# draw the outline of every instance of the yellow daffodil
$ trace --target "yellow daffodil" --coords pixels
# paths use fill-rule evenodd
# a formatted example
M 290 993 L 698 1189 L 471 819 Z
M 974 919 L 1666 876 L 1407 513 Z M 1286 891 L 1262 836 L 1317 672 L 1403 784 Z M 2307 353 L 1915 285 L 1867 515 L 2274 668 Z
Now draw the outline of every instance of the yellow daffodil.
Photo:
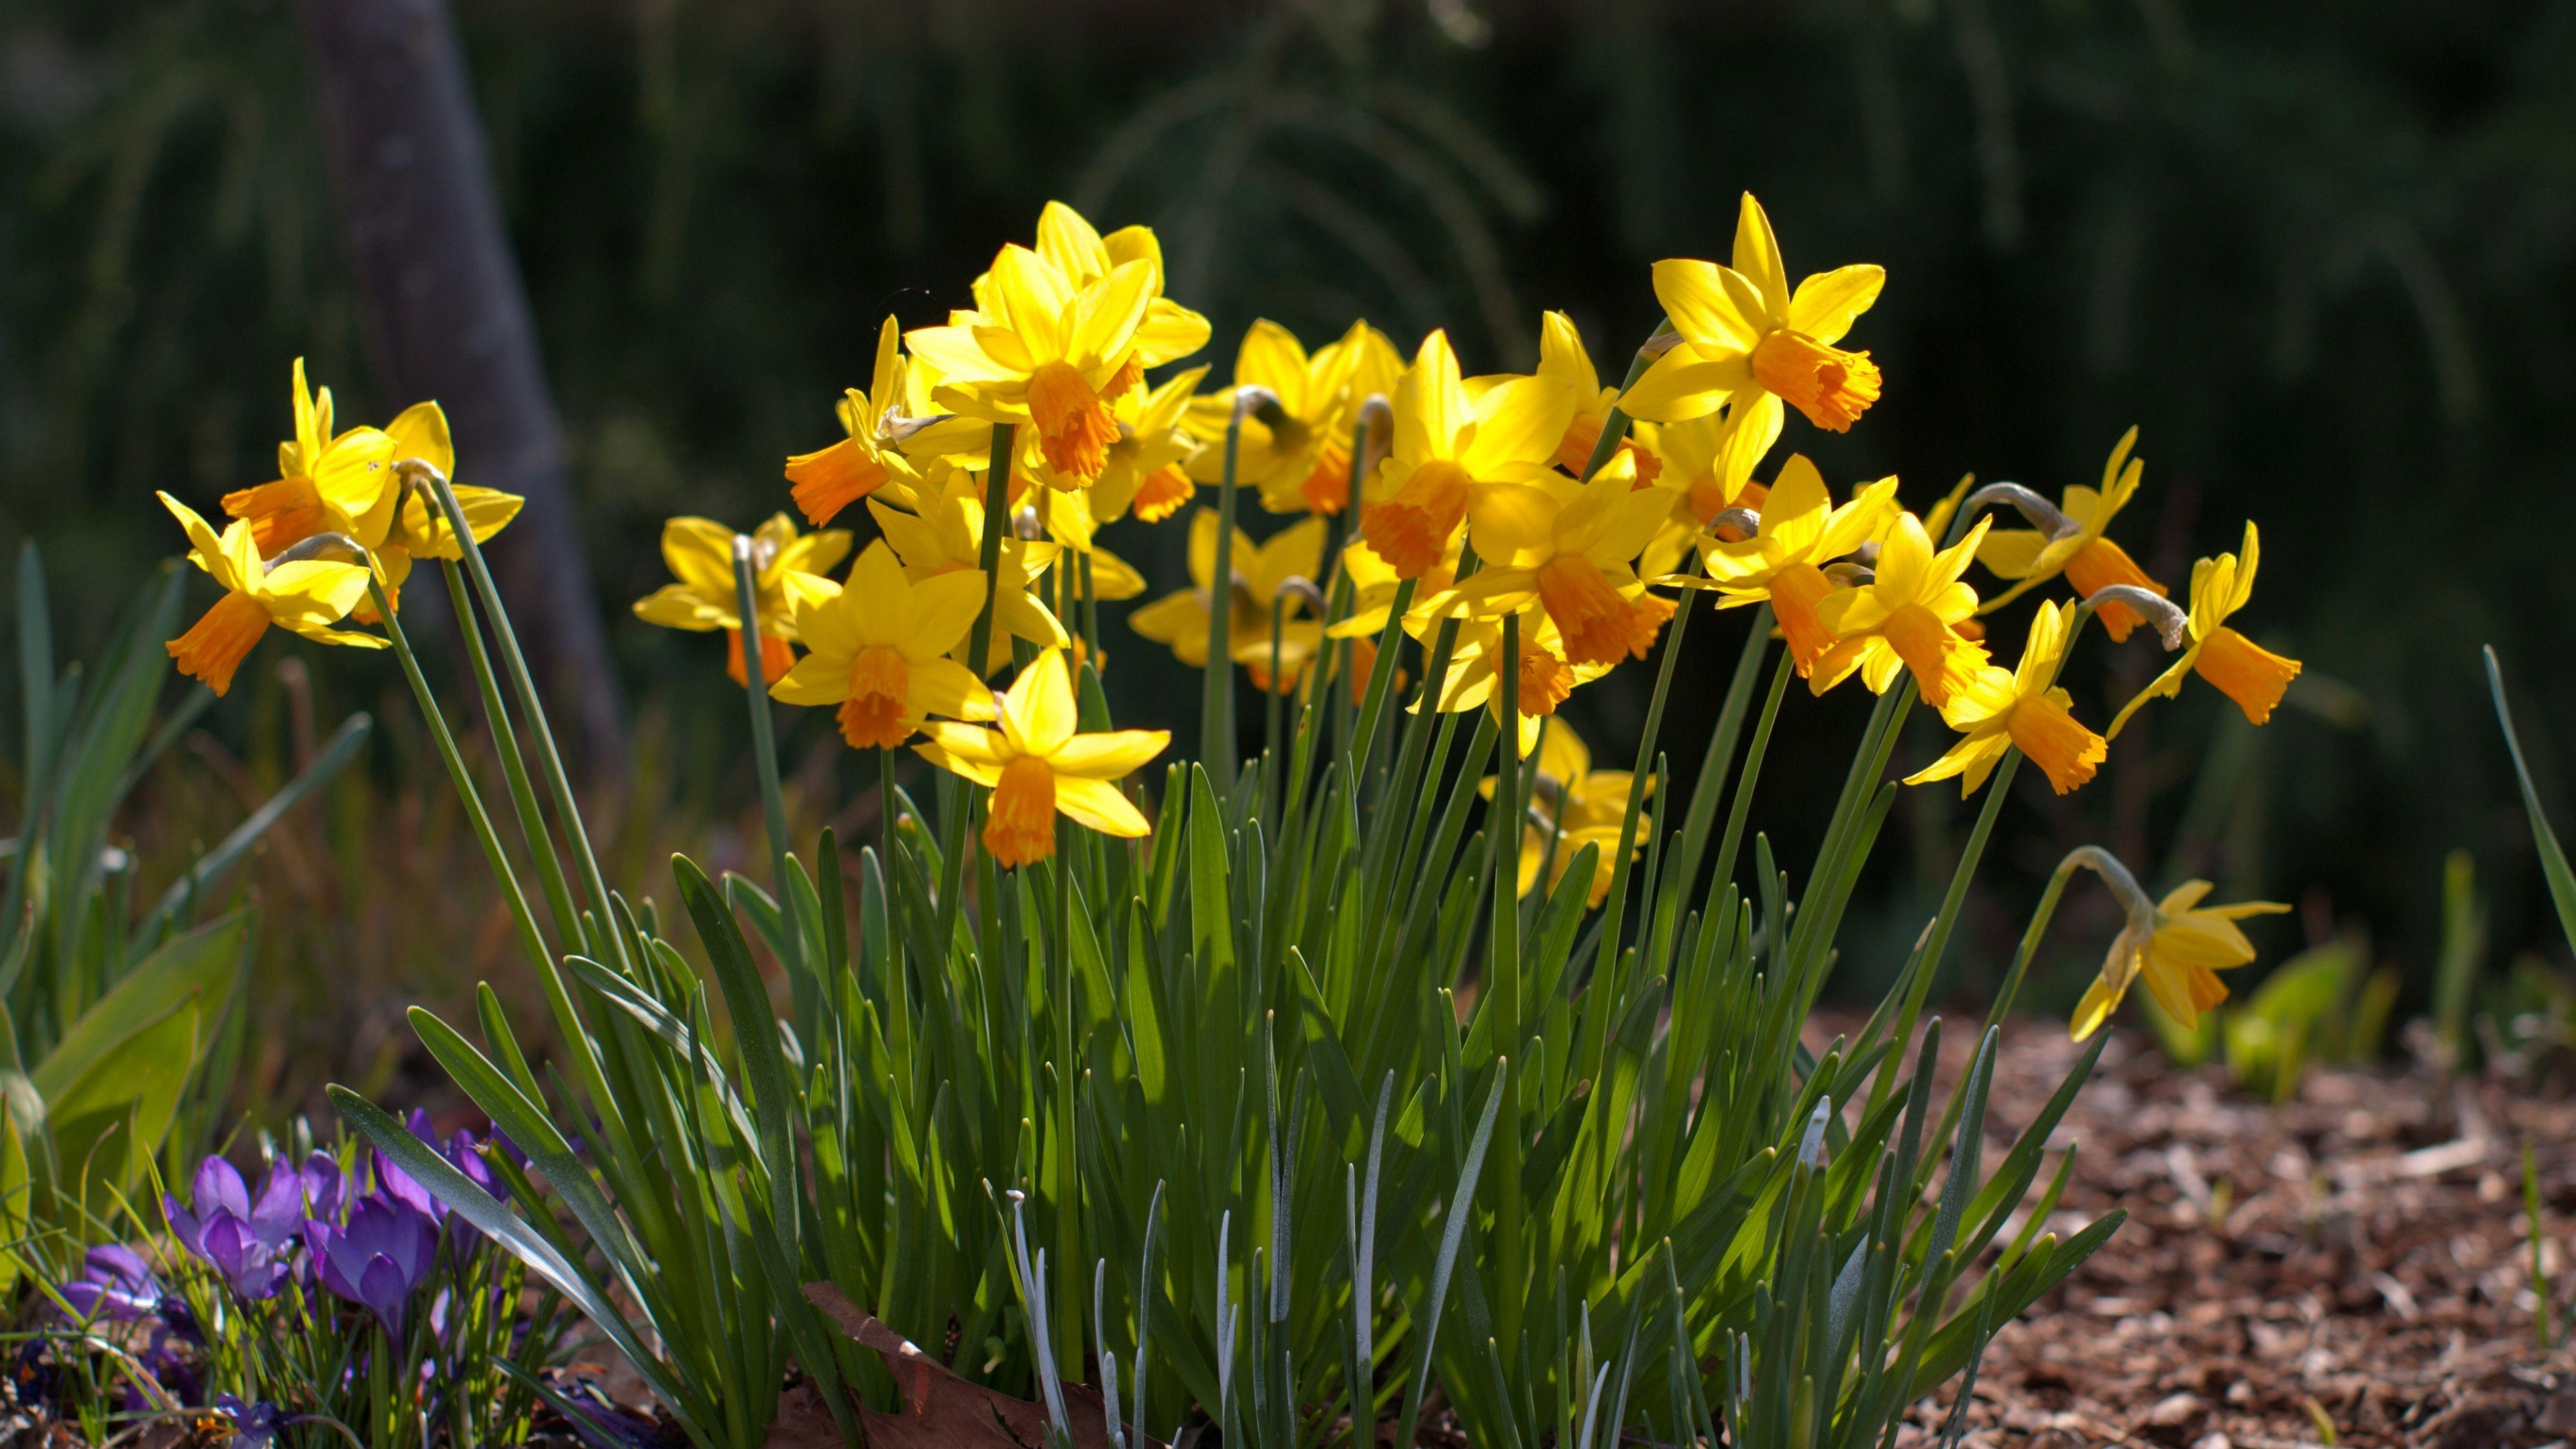
M 1538 746 L 1541 720 L 1554 714 L 1575 688 L 1603 676 L 1611 664 L 1571 664 L 1555 627 L 1540 610 L 1533 609 L 1520 616 L 1515 672 L 1518 752 L 1525 758 Z M 1498 620 L 1468 619 L 1461 622 L 1449 671 L 1439 692 L 1437 708 L 1444 713 L 1485 707 L 1499 713 L 1501 708 L 1500 669 L 1503 665 L 1503 626 Z M 1443 620 L 1419 605 L 1405 617 L 1406 631 L 1429 648 Z
M 1384 631 L 1401 581 L 1393 568 L 1363 539 L 1350 539 L 1339 556 L 1338 566 L 1353 588 L 1353 612 L 1331 628 L 1333 638 L 1373 638 Z M 1465 540 L 1463 531 L 1453 537 L 1439 560 L 1418 577 L 1417 596 L 1423 599 L 1434 598 L 1454 584 Z
M 1479 486 L 1532 482 L 1549 468 L 1574 408 L 1572 390 L 1559 379 L 1523 376 L 1500 381 L 1470 394 L 1444 332 L 1428 336 L 1395 389 L 1393 450 L 1379 471 L 1385 497 L 1361 508 L 1361 535 L 1401 578 L 1417 578 L 1441 561 Z
M 2072 718 L 2070 693 L 2054 685 L 2070 635 L 2074 604 L 2042 603 L 2033 619 L 2016 670 L 1985 665 L 1941 712 L 1946 723 L 1963 736 L 1932 765 L 1906 778 L 1909 785 L 1962 776 L 1962 798 L 1980 788 L 2008 750 L 2016 747 L 2040 767 L 2057 793 L 2064 794 L 2090 781 L 2106 754 L 2106 740 Z
M 2114 941 L 2101 972 L 2075 1010 L 2071 1035 L 2079 1041 L 2089 1037 L 2119 1004 L 2132 983 L 2142 979 L 2160 1007 L 2186 1030 L 2197 1029 L 2199 1015 L 2227 998 L 2229 991 L 2214 973 L 2251 963 L 2257 953 L 2236 922 L 2247 917 L 2287 912 L 2287 904 L 2250 902 L 2208 908 L 2198 904 L 2212 888 L 2208 881 L 2190 880 L 2175 889 L 2142 918 L 2135 916 Z
M 202 681 L 219 696 L 227 693 L 238 666 L 272 624 L 324 644 L 366 648 L 384 648 L 387 641 L 371 635 L 331 629 L 367 594 L 369 569 L 357 563 L 317 560 L 288 561 L 270 568 L 263 560 L 252 522 L 234 520 L 219 537 L 203 518 L 165 492 L 157 496 L 184 528 L 191 544 L 190 559 L 226 592 L 183 636 L 167 641 L 165 648 L 182 674 Z
M 2119 441 L 2105 465 L 2099 490 L 2076 485 L 2065 489 L 2061 510 L 2066 528 L 2052 536 L 2034 528 L 1995 528 L 1988 533 L 1977 557 L 1996 576 L 2017 581 L 2013 587 L 1983 605 L 1981 613 L 1992 613 L 2035 586 L 2061 574 L 2086 599 L 2105 587 L 2127 584 L 2164 597 L 2167 588 L 2144 572 L 2116 542 L 2104 536 L 2110 521 L 2134 498 L 2140 484 L 2144 462 L 2130 456 L 2138 431 L 2133 426 Z M 2129 606 L 2115 600 L 2101 606 L 2097 615 L 2114 642 L 2124 641 L 2143 618 Z
M 333 434 L 333 404 L 330 389 L 309 390 L 303 360 L 297 358 L 292 369 L 295 439 L 278 445 L 279 479 L 227 494 L 221 501 L 226 515 L 247 521 L 259 552 L 271 556 L 302 540 L 323 533 L 343 533 L 372 549 L 383 541 L 400 494 L 392 467 L 394 443 L 383 430 L 362 426 Z
M 1755 535 L 1742 540 L 1702 539 L 1700 551 L 1711 585 L 1720 592 L 1720 607 L 1740 607 L 1770 601 L 1798 671 L 1812 680 L 1814 667 L 1836 640 L 1818 610 L 1839 587 L 1823 573 L 1824 566 L 1853 552 L 1876 535 L 1895 506 L 1896 478 L 1888 477 L 1858 488 L 1851 502 L 1837 507 L 1815 466 L 1802 455 L 1791 455 L 1771 484 Z
M 1118 433 L 1115 401 L 1141 382 L 1143 370 L 1205 344 L 1206 321 L 1163 298 L 1159 247 L 1142 227 L 1119 233 L 1123 244 L 1115 251 L 1069 208 L 1051 203 L 1040 222 L 1040 250 L 1008 244 L 975 285 L 976 309 L 953 312 L 947 325 L 918 329 L 905 337 L 907 346 L 941 375 L 933 399 L 956 412 L 996 423 L 1032 423 L 1049 466 L 1085 484 L 1101 474 Z
M 662 555 L 675 580 L 633 605 L 636 616 L 651 624 L 691 631 L 726 630 L 729 636 L 728 671 L 737 683 L 747 683 L 734 563 L 735 531 L 715 520 L 679 516 L 667 521 L 661 540 Z M 851 535 L 844 529 L 800 535 L 790 517 L 780 512 L 761 525 L 751 537 L 755 605 L 762 650 L 762 678 L 773 681 L 783 677 L 796 661 L 792 645 L 797 639 L 794 608 L 797 599 L 827 597 L 833 588 L 825 574 L 850 553 Z
M 399 591 L 415 559 L 462 560 L 463 550 L 440 506 L 417 490 L 406 492 L 391 516 L 391 525 L 384 539 L 372 551 L 388 602 L 399 608 Z M 436 401 L 413 404 L 384 429 L 393 445 L 390 456 L 395 465 L 411 459 L 425 462 L 451 481 L 455 470 L 454 450 L 447 419 Z M 451 483 L 450 488 L 476 544 L 488 541 L 518 515 L 524 503 L 523 497 L 493 489 Z M 376 622 L 372 598 L 362 598 L 353 614 L 361 622 Z
M 1884 694 L 1900 672 L 1911 672 L 1924 701 L 1941 709 L 1987 665 L 1987 652 L 1958 629 L 1976 613 L 1976 592 L 1961 580 L 1987 528 L 1983 518 L 1957 543 L 1936 553 L 1918 517 L 1900 512 L 1880 545 L 1871 582 L 1829 597 L 1817 605 L 1818 620 L 1837 640 L 1817 662 L 1810 676 L 1811 689 L 1820 694 L 1857 669 L 1872 692 Z
M 2303 665 L 2299 662 L 2260 647 L 2224 622 L 2248 602 L 2259 561 L 2259 534 L 2251 520 L 2245 527 L 2241 555 L 2225 554 L 2195 563 L 2186 630 L 2189 642 L 2171 665 L 2121 710 L 2107 734 L 2115 739 L 2130 718 L 2151 698 L 2177 696 L 2184 674 L 2195 672 L 2236 702 L 2250 723 L 2264 725 Z
M 1654 288 L 1681 341 L 1658 359 L 1621 400 L 1632 417 L 1672 422 L 1725 408 L 1746 420 L 1743 444 L 1760 455 L 1779 434 L 1783 401 L 1798 408 L 1816 427 L 1843 432 L 1880 396 L 1882 375 L 1867 353 L 1834 347 L 1879 296 L 1885 272 L 1876 265 L 1851 265 L 1805 278 L 1792 294 L 1775 236 L 1764 211 L 1749 192 L 1742 198 L 1731 267 L 1698 260 L 1660 260 L 1653 269 Z
M 1246 416 L 1239 439 L 1236 481 L 1257 491 L 1270 512 L 1339 514 L 1348 506 L 1351 462 L 1349 448 L 1360 402 L 1372 393 L 1388 391 L 1403 368 L 1391 342 L 1364 322 L 1356 322 L 1342 337 L 1310 353 L 1284 326 L 1256 319 L 1240 344 L 1231 387 L 1193 400 L 1185 424 L 1203 446 L 1190 465 L 1193 478 L 1204 484 L 1222 479 L 1223 443 L 1240 388 L 1257 385 L 1276 397 L 1275 423 L 1260 412 Z
M 1285 692 L 1293 686 L 1321 642 L 1321 623 L 1304 617 L 1305 603 L 1286 587 L 1292 578 L 1313 579 L 1320 569 L 1326 523 L 1310 516 L 1257 545 L 1238 528 L 1232 541 L 1229 634 L 1230 660 L 1252 670 L 1256 686 Z M 1188 564 L 1192 585 L 1137 609 L 1129 621 L 1138 634 L 1171 647 L 1176 658 L 1193 668 L 1207 667 L 1207 640 L 1220 521 L 1216 511 L 1202 508 L 1192 516 Z M 1270 617 L 1272 601 L 1286 595 L 1278 672 L 1271 671 Z
M 1670 509 L 1663 491 L 1633 489 L 1627 467 L 1606 467 L 1588 485 L 1550 474 L 1528 483 L 1491 485 L 1477 491 L 1471 504 L 1469 538 L 1486 564 L 1447 594 L 1447 601 L 1488 616 L 1517 612 L 1536 602 L 1554 625 L 1570 665 L 1611 664 L 1624 654 L 1643 655 L 1671 610 L 1645 598 L 1644 586 L 1630 567 Z
M 868 508 L 914 583 L 949 572 L 979 570 L 984 519 L 981 481 L 959 470 L 934 493 L 924 493 L 925 513 L 918 515 L 901 512 L 872 497 Z M 1058 618 L 1031 591 L 1031 586 L 1059 557 L 1060 545 L 1046 540 L 1025 541 L 1005 531 L 999 543 L 995 597 L 995 625 L 982 662 L 964 658 L 972 638 L 958 646 L 958 658 L 979 675 L 990 676 L 1012 658 L 1009 639 L 1024 639 L 1043 648 L 1063 648 L 1069 640 Z
M 1147 307 L 1135 335 L 1138 366 L 1149 369 L 1194 353 L 1206 346 L 1212 331 L 1205 317 L 1163 296 L 1165 276 L 1159 238 L 1145 225 L 1130 225 L 1104 236 L 1086 219 L 1063 202 L 1050 201 L 1043 209 L 1036 230 L 1036 251 L 1058 268 L 1078 286 L 1088 286 L 1130 261 L 1146 263 L 1150 273 Z M 979 278 L 977 296 L 982 307 L 982 282 Z
M 967 420 L 924 417 L 915 412 L 909 361 L 901 354 L 900 329 L 894 317 L 888 315 L 880 329 L 869 389 L 848 389 L 836 412 L 847 436 L 836 444 L 786 459 L 785 476 L 793 485 L 791 497 L 810 524 L 820 528 L 846 507 L 890 484 L 917 484 L 921 474 L 906 449 L 920 444 L 925 452 L 945 451 Z M 924 430 L 939 430 L 940 438 L 921 439 Z
M 1054 851 L 1053 817 L 1058 813 L 1111 837 L 1138 838 L 1150 833 L 1146 820 L 1113 783 L 1156 757 L 1169 745 L 1168 731 L 1076 732 L 1077 710 L 1063 651 L 1049 649 L 1020 674 L 998 704 L 998 729 L 934 721 L 924 726 L 930 740 L 915 748 L 926 760 L 993 791 L 981 841 L 996 863 L 1009 869 L 1048 858 Z
M 1183 427 L 1184 417 L 1207 370 L 1204 366 L 1184 371 L 1149 392 L 1123 394 L 1116 404 L 1120 437 L 1109 446 L 1107 463 L 1089 490 L 1089 507 L 1096 521 L 1105 525 L 1130 512 L 1148 524 L 1170 517 L 1195 495 L 1197 485 L 1186 469 L 1201 446 Z
M 1580 480 L 1620 395 L 1617 389 L 1603 386 L 1572 319 L 1560 310 L 1544 313 L 1537 376 L 1557 379 L 1568 385 L 1576 405 L 1555 453 L 1555 463 Z M 1635 487 L 1654 486 L 1664 462 L 1632 428 L 1631 435 L 1622 439 L 1618 451 L 1627 455 L 1633 466 Z
M 1585 845 L 1598 846 L 1596 865 L 1587 893 L 1589 908 L 1600 907 L 1614 881 L 1618 843 L 1632 781 L 1631 771 L 1593 770 L 1588 748 L 1569 725 L 1559 719 L 1547 725 L 1534 762 L 1538 773 L 1530 792 L 1531 810 L 1546 821 L 1525 821 L 1517 868 L 1517 894 L 1525 897 L 1536 887 L 1542 868 L 1549 870 L 1547 885 L 1553 891 Z M 1632 849 L 1632 859 L 1651 830 L 1651 816 L 1641 812 Z M 1497 780 L 1490 776 L 1481 785 L 1484 798 L 1492 800 Z M 1554 855 L 1550 864 L 1551 836 Z
M 1732 506 L 1758 511 L 1765 505 L 1768 489 L 1750 478 L 1761 454 L 1735 445 L 1744 430 L 1742 421 L 1730 414 L 1713 413 L 1661 426 L 1656 433 L 1656 449 L 1664 463 L 1663 483 L 1676 492 L 1674 516 L 1695 529 L 1707 526 L 1719 513 Z
M 996 717 L 990 692 L 968 668 L 948 657 L 965 640 L 984 602 L 985 578 L 979 571 L 950 572 L 913 583 L 886 542 L 878 539 L 861 553 L 846 584 L 834 592 L 813 591 L 799 596 L 792 607 L 797 635 L 810 652 L 771 686 L 772 697 L 794 705 L 838 705 L 836 718 L 844 739 L 854 748 L 893 748 L 907 741 L 930 714 L 973 722 Z

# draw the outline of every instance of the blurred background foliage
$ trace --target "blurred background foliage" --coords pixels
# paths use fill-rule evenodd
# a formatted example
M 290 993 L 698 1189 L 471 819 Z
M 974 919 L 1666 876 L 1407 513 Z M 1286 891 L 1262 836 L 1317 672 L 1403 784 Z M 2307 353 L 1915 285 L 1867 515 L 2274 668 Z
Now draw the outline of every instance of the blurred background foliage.
M 1791 431 L 1837 483 L 1897 471 L 1920 508 L 1966 471 L 2044 488 L 2091 481 L 2123 428 L 2140 424 L 2149 492 L 2123 525 L 2131 551 L 2176 587 L 2252 515 L 2267 533 L 2254 631 L 2308 662 L 2281 721 L 2259 736 L 2204 689 L 2132 730 L 2098 785 L 2064 802 L 2025 779 L 2024 887 L 2071 844 L 2099 839 L 2155 874 L 2302 902 L 2308 942 L 2360 928 L 2423 1006 L 2441 933 L 2444 854 L 2476 853 L 2499 953 L 2550 935 L 2475 655 L 2492 639 L 2514 683 L 2545 794 L 2565 798 L 2551 742 L 2576 739 L 2576 683 L 2565 673 L 2576 247 L 2576 5 L 2548 0 L 2293 0 L 2257 7 L 2195 0 L 1594 0 L 1582 5 L 1290 0 L 1269 4 L 846 0 L 459 0 L 492 161 L 569 431 L 591 565 L 640 720 L 629 847 L 636 879 L 657 880 L 647 843 L 740 831 L 742 720 L 708 639 L 645 629 L 625 609 L 662 577 L 652 539 L 673 512 L 751 523 L 786 504 L 777 460 L 837 436 L 830 405 L 865 373 L 879 317 L 931 322 L 1048 198 L 1163 230 L 1174 294 L 1213 317 L 1218 380 L 1256 315 L 1318 341 L 1364 314 L 1410 343 L 1447 325 L 1473 370 L 1528 367 L 1543 306 L 1571 311 L 1612 379 L 1656 320 L 1647 266 L 1659 256 L 1724 256 L 1740 190 L 1763 196 L 1796 272 L 1867 258 L 1891 269 L 1888 295 L 1855 335 L 1886 368 L 1887 399 L 1846 437 Z M 176 537 L 148 498 L 160 486 L 198 503 L 268 475 L 290 358 L 304 353 L 352 418 L 390 415 L 367 373 L 294 7 L 285 0 L 17 0 L 0 14 L 0 536 L 43 542 L 71 649 L 85 648 Z M 259 1089 L 293 1098 L 331 1071 L 389 1073 L 400 998 L 452 994 L 505 941 L 459 846 L 389 666 L 363 660 L 279 679 L 280 649 L 179 767 L 165 766 L 152 835 L 216 837 L 253 776 L 288 770 L 313 717 L 368 704 L 387 722 L 374 776 L 270 851 L 257 888 L 311 912 L 269 928 L 277 982 L 366 981 L 329 1010 L 280 1014 Z M 1909 793 L 1879 905 L 1886 950 L 1855 952 L 1852 972 L 1889 970 L 1926 917 L 1965 819 L 1940 791 Z M 1112 625 L 1109 683 L 1122 723 L 1193 729 L 1195 694 L 1166 657 Z M 1667 739 L 1677 769 L 1693 769 L 1738 639 L 1702 616 Z M 1634 735 L 1652 673 L 1637 669 L 1578 696 L 1572 717 L 1611 763 Z M 872 818 L 873 802 L 835 784 L 827 720 L 798 722 L 808 820 Z M 1846 691 L 1777 750 L 1769 790 L 1800 790 L 1862 708 Z M 2136 642 L 2069 682 L 2097 721 L 2154 667 Z M 1125 524 L 1104 539 L 1159 582 L 1181 578 L 1182 528 Z M 1984 902 L 1961 989 L 1999 970 L 2025 899 Z M 2076 972 L 2116 927 L 2106 899 L 2057 933 Z

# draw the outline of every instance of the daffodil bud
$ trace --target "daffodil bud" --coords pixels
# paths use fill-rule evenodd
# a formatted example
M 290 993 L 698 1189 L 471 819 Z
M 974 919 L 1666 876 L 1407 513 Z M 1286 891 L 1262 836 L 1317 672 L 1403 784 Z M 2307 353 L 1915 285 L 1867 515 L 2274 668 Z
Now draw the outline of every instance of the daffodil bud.
M 1730 527 L 1745 538 L 1757 536 L 1761 527 L 1761 515 L 1757 510 L 1741 507 L 1729 507 L 1721 510 L 1711 517 L 1708 524 L 1708 531 L 1713 532 Z

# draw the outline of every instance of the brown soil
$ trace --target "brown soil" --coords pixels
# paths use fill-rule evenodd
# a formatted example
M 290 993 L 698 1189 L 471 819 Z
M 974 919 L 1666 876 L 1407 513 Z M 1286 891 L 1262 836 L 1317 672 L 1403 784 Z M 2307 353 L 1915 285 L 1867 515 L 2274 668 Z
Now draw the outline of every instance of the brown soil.
M 2177 1071 L 2140 1036 L 2116 1038 L 2054 1140 L 2081 1150 L 2054 1228 L 2063 1233 L 2115 1206 L 2131 1211 L 2124 1229 L 2068 1282 L 1996 1337 L 1973 1389 L 1963 1444 L 2067 1449 L 2109 1444 L 2224 1449 L 2326 1444 L 2482 1449 L 2576 1443 L 2576 1356 L 2564 1345 L 2571 1239 L 2576 1239 L 2576 1102 L 2528 1099 L 2497 1083 L 2447 1079 L 2426 1071 L 2316 1071 L 2292 1102 L 2276 1108 L 2233 1090 L 2218 1067 Z M 2077 1054 L 2061 1028 L 2033 1021 L 2007 1028 L 1989 1129 L 2005 1142 L 2033 1117 Z M 2555 1351 L 2539 1350 L 2521 1158 L 2525 1141 L 2535 1153 L 2542 1202 L 2543 1260 L 2561 1329 Z M 1950 1404 L 1922 1404 L 1902 1443 L 1935 1444 Z

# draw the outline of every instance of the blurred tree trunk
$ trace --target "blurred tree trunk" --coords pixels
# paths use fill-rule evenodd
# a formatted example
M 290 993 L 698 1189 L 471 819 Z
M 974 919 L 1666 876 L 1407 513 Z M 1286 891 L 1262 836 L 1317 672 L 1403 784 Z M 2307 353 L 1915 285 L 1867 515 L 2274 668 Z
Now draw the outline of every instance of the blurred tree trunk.
M 617 770 L 624 756 L 623 717 L 569 491 L 564 447 L 521 278 L 508 243 L 459 40 L 446 0 L 299 0 L 302 21 L 373 360 L 389 405 L 435 397 L 452 421 L 461 481 L 521 494 L 527 505 L 490 561 L 533 671 L 548 695 L 568 752 L 577 750 L 593 773 Z

